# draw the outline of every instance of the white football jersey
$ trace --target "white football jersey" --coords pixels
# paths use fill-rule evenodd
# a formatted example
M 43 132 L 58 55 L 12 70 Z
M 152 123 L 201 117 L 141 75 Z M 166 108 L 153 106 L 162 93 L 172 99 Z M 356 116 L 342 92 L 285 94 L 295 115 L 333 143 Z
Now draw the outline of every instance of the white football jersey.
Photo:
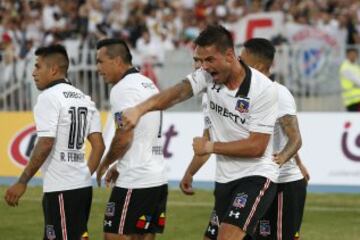
M 161 128 L 162 122 L 162 114 L 159 110 L 148 113 L 141 117 L 139 122 L 134 131 L 134 137 L 131 146 L 122 158 L 117 161 L 117 169 L 120 173 L 115 186 L 125 188 L 145 188 L 163 185 L 167 183 L 166 170 L 166 165 L 163 155 L 162 132 Z M 111 111 L 115 119 L 115 123 L 120 120 L 122 111 L 129 107 L 133 107 L 159 92 L 157 88 L 151 80 L 138 72 L 134 69 L 130 69 L 118 83 L 113 86 L 110 93 L 110 99 Z
M 248 67 L 244 65 L 246 72 L 246 76 L 239 89 L 233 90 L 229 90 L 224 84 L 216 84 L 213 80 L 210 74 L 203 70 L 199 69 L 188 76 L 194 95 L 201 93 L 207 93 L 207 103 L 202 105 L 207 105 L 208 111 L 204 116 L 207 118 L 205 126 L 209 128 L 211 141 L 228 142 L 249 138 L 250 132 L 256 132 L 269 134 L 273 135 L 274 126 L 277 114 L 277 103 L 278 99 L 276 85 L 265 76 L 256 70 Z M 275 182 L 278 176 L 278 165 L 272 161 L 272 145 L 270 140 L 264 155 L 258 158 L 240 158 L 222 155 L 217 154 L 216 181 L 220 183 L 224 183 L 249 176 L 264 176 Z
M 100 115 L 94 104 L 89 97 L 73 86 L 68 83 L 64 80 L 59 80 L 54 82 L 39 94 L 34 110 L 34 115 L 38 137 L 48 137 L 55 138 L 54 145 L 51 152 L 41 168 L 44 182 L 43 187 L 44 192 L 62 191 L 87 187 L 92 185 L 90 172 L 87 166 L 87 162 L 85 158 L 85 140 L 89 134 L 96 132 L 101 132 Z
M 276 83 L 278 90 L 279 101 L 279 105 L 278 116 L 275 124 L 274 135 L 274 143 L 273 141 L 274 149 L 274 153 L 280 152 L 285 146 L 287 144 L 288 138 L 284 132 L 280 124 L 279 119 L 287 115 L 291 115 L 296 116 L 296 106 L 294 98 L 288 89 L 284 86 L 278 83 Z M 299 168 L 294 158 L 292 158 L 287 162 L 280 167 L 278 183 L 282 183 L 296 181 L 302 179 L 303 177 Z

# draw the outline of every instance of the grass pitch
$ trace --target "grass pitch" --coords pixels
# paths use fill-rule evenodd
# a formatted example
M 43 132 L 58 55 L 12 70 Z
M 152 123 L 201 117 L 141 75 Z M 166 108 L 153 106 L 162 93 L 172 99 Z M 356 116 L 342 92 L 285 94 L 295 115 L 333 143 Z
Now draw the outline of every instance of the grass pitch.
M 302 240 L 360 240 L 360 194 L 309 194 L 307 200 L 302 230 Z M 202 239 L 203 233 L 208 222 L 213 203 L 213 199 L 212 192 L 198 190 L 195 195 L 190 197 L 183 195 L 179 190 L 171 190 L 169 194 L 167 214 L 167 222 L 165 233 L 157 237 L 158 240 L 198 240 Z M 43 220 L 41 204 L 42 195 L 42 191 L 41 187 L 28 187 L 27 193 L 21 198 L 20 205 L 16 208 L 7 207 L 3 199 L 6 187 L 0 185 L 0 195 L 2 199 L 0 202 L 0 240 L 33 240 L 42 239 L 43 233 Z M 91 240 L 97 240 L 102 239 L 102 224 L 105 205 L 110 194 L 110 189 L 98 188 L 94 188 L 93 201 L 92 210 L 88 226 Z

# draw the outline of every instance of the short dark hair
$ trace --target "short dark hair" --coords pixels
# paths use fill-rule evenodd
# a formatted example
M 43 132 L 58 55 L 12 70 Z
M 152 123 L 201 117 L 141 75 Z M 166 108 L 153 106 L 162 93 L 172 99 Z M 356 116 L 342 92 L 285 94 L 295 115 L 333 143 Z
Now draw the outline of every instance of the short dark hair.
M 351 46 L 352 47 L 348 47 L 346 50 L 347 55 L 348 53 L 353 52 L 359 53 L 359 49 L 357 47 Z
M 268 40 L 263 38 L 253 38 L 248 40 L 243 44 L 243 45 L 247 51 L 248 51 L 255 56 L 256 56 L 260 58 L 265 58 L 268 62 L 272 63 L 273 60 L 275 55 L 276 50 L 272 43 Z
M 217 49 L 221 51 L 221 52 L 225 52 L 228 48 L 234 49 L 234 44 L 232 35 L 227 29 L 220 25 L 208 25 L 199 35 L 194 41 L 195 44 L 199 46 L 204 47 L 212 45 L 215 45 Z
M 38 47 L 40 48 L 36 49 L 35 54 L 36 56 L 40 56 L 45 58 L 52 57 L 50 58 L 55 58 L 55 60 L 54 62 L 58 65 L 60 69 L 62 69 L 64 73 L 66 73 L 68 69 L 69 65 L 69 60 L 67 52 L 64 46 L 57 44 L 48 46 L 42 47 Z
M 97 49 L 104 47 L 108 48 L 107 49 L 107 55 L 111 58 L 117 57 L 120 56 L 123 61 L 128 64 L 132 64 L 132 56 L 130 50 L 128 46 L 124 40 L 112 38 L 107 38 L 109 39 L 104 39 L 97 42 Z

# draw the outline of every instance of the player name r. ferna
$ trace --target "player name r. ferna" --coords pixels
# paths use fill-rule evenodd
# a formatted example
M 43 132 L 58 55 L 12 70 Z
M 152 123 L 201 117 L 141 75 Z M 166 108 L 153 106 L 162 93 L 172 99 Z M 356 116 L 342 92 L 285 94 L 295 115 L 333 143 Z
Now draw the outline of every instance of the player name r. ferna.
M 69 152 L 62 152 L 61 151 L 60 156 L 61 161 L 66 162 L 75 162 L 80 163 L 84 162 L 85 158 L 84 154 L 83 153 Z

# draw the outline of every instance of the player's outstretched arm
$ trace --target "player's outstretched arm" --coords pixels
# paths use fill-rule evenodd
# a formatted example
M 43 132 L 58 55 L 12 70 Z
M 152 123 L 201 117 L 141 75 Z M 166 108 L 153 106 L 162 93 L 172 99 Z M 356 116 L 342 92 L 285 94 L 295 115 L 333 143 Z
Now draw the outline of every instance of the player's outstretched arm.
M 135 132 L 131 129 L 126 129 L 128 130 L 118 128 L 116 131 L 111 143 L 110 148 L 104 159 L 100 164 L 99 168 L 97 170 L 97 182 L 100 187 L 101 183 L 101 179 L 102 177 L 108 169 L 111 164 L 117 160 L 123 157 L 127 151 L 130 147 L 133 139 L 134 133 Z
M 285 115 L 279 119 L 280 125 L 284 132 L 288 138 L 288 140 L 284 148 L 283 149 L 280 153 L 275 153 L 274 156 L 274 161 L 280 165 L 282 165 L 285 163 L 295 155 L 300 148 L 302 144 L 301 136 L 296 115 Z
M 193 178 L 193 177 L 198 171 L 207 161 L 210 157 L 210 154 L 207 154 L 202 156 L 196 155 L 194 155 L 192 160 L 187 169 L 180 183 L 180 188 L 184 194 L 189 195 L 193 195 L 194 193 L 192 186 Z M 209 134 L 209 130 L 205 128 L 203 135 L 204 138 L 209 140 L 210 139 Z
M 52 149 L 54 142 L 54 138 L 46 137 L 40 137 L 36 145 L 35 146 L 29 162 L 16 183 L 9 187 L 6 192 L 4 198 L 8 205 L 13 206 L 17 206 L 20 198 L 25 192 L 29 181 L 35 174 L 46 160 Z
M 159 110 L 163 110 L 168 108 L 193 96 L 192 88 L 190 83 L 187 79 L 174 86 L 162 91 L 146 100 L 134 107 L 124 110 L 122 114 L 122 122 L 123 128 L 127 129 L 131 129 L 135 127 L 140 117 L 146 113 L 152 111 Z
M 306 181 L 307 183 L 310 179 L 310 175 L 307 169 L 303 163 L 302 162 L 298 153 L 294 156 L 297 166 L 298 165 L 300 169 L 300 170 Z
M 105 150 L 105 145 L 103 140 L 102 133 L 98 132 L 95 132 L 88 135 L 87 139 L 88 139 L 91 145 L 91 151 L 89 159 L 87 164 L 89 169 L 91 173 L 91 175 L 94 173 L 99 165 L 100 162 L 103 154 Z
M 261 157 L 264 153 L 267 147 L 271 135 L 270 134 L 251 132 L 248 138 L 236 141 L 228 142 L 212 142 L 208 140 L 201 137 L 194 138 L 193 143 L 193 147 L 195 155 L 201 155 L 213 153 L 218 154 L 235 157 L 243 157 L 252 158 Z

